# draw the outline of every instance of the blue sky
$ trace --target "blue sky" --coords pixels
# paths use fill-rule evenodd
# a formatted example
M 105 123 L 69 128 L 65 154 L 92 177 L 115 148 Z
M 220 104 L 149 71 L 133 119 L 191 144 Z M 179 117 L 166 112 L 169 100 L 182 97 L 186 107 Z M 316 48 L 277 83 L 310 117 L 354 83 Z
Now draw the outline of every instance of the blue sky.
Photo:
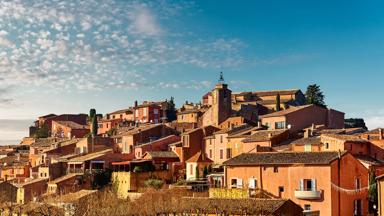
M 0 1 L 0 119 L 32 119 L 47 113 L 87 113 L 90 107 L 95 107 L 101 114 L 132 105 L 134 100 L 159 100 L 174 96 L 179 105 L 185 101 L 198 101 L 205 92 L 211 89 L 221 70 L 233 91 L 240 91 L 297 88 L 305 89 L 308 84 L 318 83 L 326 95 L 326 103 L 331 107 L 346 112 L 346 117 L 364 117 L 369 127 L 384 126 L 383 74 L 384 66 L 384 1 L 243 1 L 239 2 L 218 0 L 202 1 L 136 1 L 114 0 L 98 1 L 94 0 L 76 1 L 42 0 L 28 1 Z M 0 140 L 15 139 L 21 135 L 4 128 L 5 122 L 0 120 Z

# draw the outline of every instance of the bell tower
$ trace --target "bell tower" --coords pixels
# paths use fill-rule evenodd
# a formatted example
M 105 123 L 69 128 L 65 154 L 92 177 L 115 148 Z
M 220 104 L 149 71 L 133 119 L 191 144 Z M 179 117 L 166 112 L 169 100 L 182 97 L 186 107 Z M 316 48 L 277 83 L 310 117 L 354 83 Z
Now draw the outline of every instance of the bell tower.
M 224 77 L 222 72 L 220 72 L 220 76 L 218 82 L 212 92 L 212 97 L 213 101 L 212 108 L 212 117 L 213 123 L 216 127 L 217 126 L 223 122 L 228 118 L 231 116 L 232 111 L 231 94 L 231 90 L 228 89 L 228 85 L 226 83 L 225 85 Z

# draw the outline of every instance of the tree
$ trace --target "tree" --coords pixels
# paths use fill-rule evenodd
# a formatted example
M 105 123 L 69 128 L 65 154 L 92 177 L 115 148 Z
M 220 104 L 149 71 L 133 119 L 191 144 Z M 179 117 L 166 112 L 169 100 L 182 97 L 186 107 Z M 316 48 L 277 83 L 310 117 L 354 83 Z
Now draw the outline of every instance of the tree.
M 198 179 L 200 178 L 199 168 L 197 164 L 195 172 L 195 178 Z
M 97 136 L 98 126 L 97 119 L 96 110 L 94 109 L 90 109 L 89 119 L 91 123 L 91 131 L 92 137 L 93 137 Z
M 375 213 L 376 216 L 376 214 L 378 203 L 378 194 L 376 180 L 376 175 L 374 170 L 371 170 L 369 174 L 369 187 L 368 191 L 369 207 L 369 212 L 371 213 Z M 372 207 L 375 206 L 376 206 L 376 209 Z
M 166 116 L 168 121 L 171 122 L 177 119 L 176 114 L 176 110 L 174 101 L 174 97 L 171 97 L 169 101 L 167 101 L 167 105 Z
M 276 111 L 280 111 L 281 110 L 280 106 L 281 108 L 280 99 L 280 94 L 277 94 L 276 97 L 276 109 L 275 107 Z
M 322 90 L 321 92 L 320 86 L 316 85 L 317 84 L 313 84 L 308 86 L 305 95 L 307 104 L 312 104 L 317 105 L 322 107 L 326 107 L 324 100 L 324 96 Z

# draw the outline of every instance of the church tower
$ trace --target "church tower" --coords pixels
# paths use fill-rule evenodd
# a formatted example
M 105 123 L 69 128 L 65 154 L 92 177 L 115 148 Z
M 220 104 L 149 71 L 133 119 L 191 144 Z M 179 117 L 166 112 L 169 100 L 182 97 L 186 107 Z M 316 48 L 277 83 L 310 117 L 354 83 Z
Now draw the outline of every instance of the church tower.
M 232 111 L 231 95 L 232 91 L 228 89 L 228 86 L 224 81 L 223 73 L 221 71 L 219 80 L 212 92 L 212 117 L 213 125 L 217 126 L 223 122 L 232 115 Z

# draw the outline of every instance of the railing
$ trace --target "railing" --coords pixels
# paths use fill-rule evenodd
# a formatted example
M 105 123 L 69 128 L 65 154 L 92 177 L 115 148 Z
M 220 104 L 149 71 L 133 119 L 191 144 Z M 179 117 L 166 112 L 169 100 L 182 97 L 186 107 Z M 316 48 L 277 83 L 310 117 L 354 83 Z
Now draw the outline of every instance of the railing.
M 312 200 L 316 199 L 320 199 L 322 195 L 322 192 L 318 190 L 304 190 L 300 189 L 302 190 L 295 190 L 294 194 L 297 199 L 308 199 Z
M 83 173 L 83 170 L 80 168 L 71 168 L 70 170 L 69 168 L 69 173 Z

